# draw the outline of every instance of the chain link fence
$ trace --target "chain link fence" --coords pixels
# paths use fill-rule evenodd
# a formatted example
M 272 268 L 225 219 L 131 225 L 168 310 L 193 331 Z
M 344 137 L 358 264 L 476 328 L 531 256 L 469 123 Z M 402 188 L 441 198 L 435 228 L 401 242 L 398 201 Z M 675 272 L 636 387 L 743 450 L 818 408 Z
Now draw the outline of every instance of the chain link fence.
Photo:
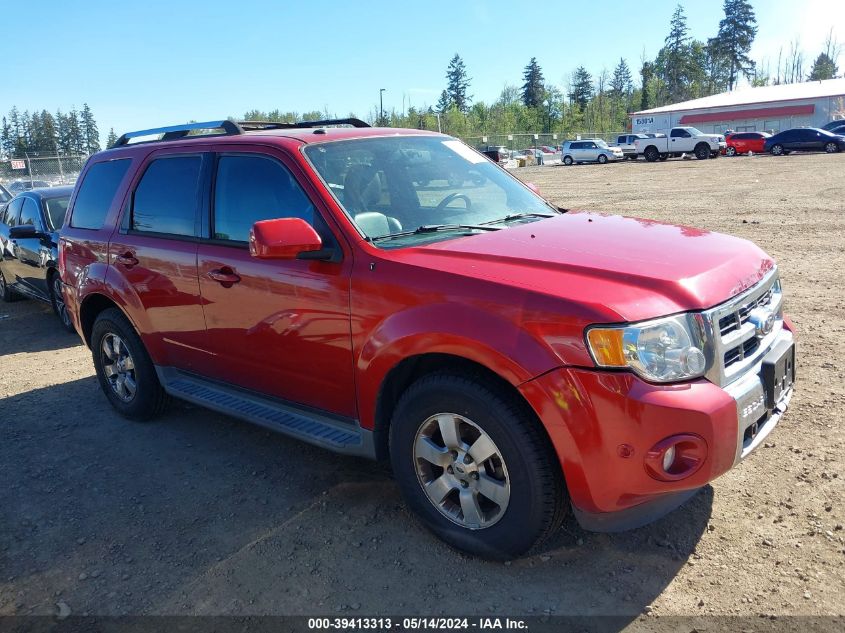
M 84 155 L 64 156 L 56 155 L 52 156 L 31 156 L 17 157 L 6 160 L 0 160 L 0 183 L 12 191 L 32 188 L 40 186 L 53 186 L 74 184 L 88 156 Z
M 583 131 L 569 134 L 555 133 L 513 133 L 491 134 L 484 136 L 464 137 L 463 141 L 475 148 L 485 149 L 487 145 L 493 147 L 504 147 L 511 150 L 519 150 L 545 146 L 552 147 L 558 147 L 568 140 L 593 139 L 602 139 L 611 144 L 615 144 L 617 136 L 629 133 L 624 131 L 613 132 L 593 131 Z

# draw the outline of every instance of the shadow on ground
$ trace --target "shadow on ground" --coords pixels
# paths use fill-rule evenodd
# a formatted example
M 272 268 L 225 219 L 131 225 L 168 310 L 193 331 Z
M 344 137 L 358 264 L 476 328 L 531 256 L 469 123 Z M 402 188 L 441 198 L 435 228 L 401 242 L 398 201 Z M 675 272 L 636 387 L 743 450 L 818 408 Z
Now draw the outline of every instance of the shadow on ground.
M 681 510 L 646 528 L 619 535 L 586 534 L 570 519 L 542 553 L 508 564 L 492 563 L 460 555 L 431 536 L 407 513 L 384 465 L 336 455 L 209 411 L 177 404 L 159 421 L 142 424 L 127 422 L 112 412 L 93 376 L 17 395 L 11 409 L 0 399 L 0 482 L 0 518 L 5 528 L 0 532 L 0 614 L 53 613 L 61 600 L 76 614 L 294 614 L 613 614 L 633 617 L 656 598 L 691 555 L 711 513 L 712 491 L 708 487 Z

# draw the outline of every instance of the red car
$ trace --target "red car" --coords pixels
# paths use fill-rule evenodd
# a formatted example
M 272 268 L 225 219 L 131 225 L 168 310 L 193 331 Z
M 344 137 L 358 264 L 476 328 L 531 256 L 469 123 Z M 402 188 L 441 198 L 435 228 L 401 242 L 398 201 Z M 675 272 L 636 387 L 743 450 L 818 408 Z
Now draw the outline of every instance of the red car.
M 739 132 L 729 135 L 726 139 L 726 154 L 729 156 L 734 156 L 738 154 L 746 154 L 750 152 L 759 153 L 764 153 L 765 140 L 772 135 L 764 132 Z
M 751 242 L 720 234 L 644 220 L 558 209 L 484 156 L 451 137 L 425 131 L 369 128 L 356 119 L 295 124 L 212 122 L 131 133 L 88 161 L 75 189 L 61 234 L 59 262 L 67 308 L 91 355 L 104 396 L 123 417 L 144 421 L 161 413 L 172 396 L 250 421 L 337 452 L 390 461 L 403 497 L 427 527 L 456 548 L 495 559 L 520 555 L 553 533 L 570 507 L 585 528 L 606 531 L 634 528 L 663 515 L 744 459 L 779 423 L 793 391 L 794 344 L 777 270 L 772 259 Z

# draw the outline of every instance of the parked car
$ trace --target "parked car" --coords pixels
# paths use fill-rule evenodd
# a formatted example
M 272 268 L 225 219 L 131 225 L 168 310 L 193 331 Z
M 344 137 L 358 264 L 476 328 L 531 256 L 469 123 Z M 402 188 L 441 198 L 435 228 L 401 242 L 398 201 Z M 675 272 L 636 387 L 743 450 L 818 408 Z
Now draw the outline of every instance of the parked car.
M 622 151 L 625 159 L 635 160 L 639 157 L 634 143 L 636 139 L 643 139 L 650 138 L 645 134 L 626 134 L 617 136 L 616 143 Z
M 833 134 L 838 135 L 845 135 L 845 123 L 843 123 L 843 124 L 837 127 L 827 130 L 828 131 Z
M 1 213 L 5 206 L 12 198 L 14 196 L 0 183 L 0 211 Z
M 29 191 L 19 194 L 9 202 L 0 217 L 0 300 L 10 301 L 19 296 L 40 300 L 51 304 L 61 323 L 69 331 L 75 331 L 65 306 L 58 269 L 58 231 L 61 226 L 73 188 L 68 186 Z
M 578 164 L 586 162 L 596 162 L 602 164 L 612 161 L 622 160 L 624 157 L 622 150 L 617 147 L 610 147 L 603 139 L 585 139 L 587 140 L 569 141 L 565 141 L 561 155 L 563 163 L 568 166 L 574 163 Z
M 644 156 L 647 161 L 652 162 L 659 160 L 665 160 L 672 156 L 680 156 L 684 154 L 694 154 L 698 159 L 717 158 L 726 146 L 724 136 L 717 134 L 706 134 L 693 127 L 676 127 L 669 130 L 668 135 L 658 135 L 654 138 L 642 139 L 635 139 L 635 145 L 638 155 Z
M 835 135 L 825 130 L 818 128 L 793 128 L 779 133 L 770 137 L 765 140 L 764 151 L 769 152 L 773 155 L 778 156 L 788 154 L 793 151 L 824 151 L 828 153 L 832 153 L 845 150 L 845 136 Z
M 456 548 L 494 559 L 518 556 L 554 532 L 570 506 L 583 526 L 600 531 L 635 528 L 665 514 L 752 453 L 779 423 L 792 395 L 794 348 L 791 322 L 783 315 L 783 293 L 774 261 L 750 241 L 701 230 L 596 213 L 563 211 L 543 200 L 534 190 L 454 138 L 428 131 L 372 128 L 348 119 L 358 128 L 320 127 L 331 123 L 263 124 L 257 137 L 251 125 L 220 121 L 165 128 L 167 141 L 127 144 L 133 133 L 87 161 L 61 233 L 59 263 L 71 319 L 91 353 L 104 398 L 124 417 L 140 420 L 156 417 L 172 396 L 268 427 L 334 451 L 391 461 L 393 474 L 409 506 L 433 532 Z M 478 172 L 485 183 L 441 191 L 415 185 L 434 162 L 442 172 Z M 219 131 L 217 135 L 181 135 L 201 127 Z
M 495 162 L 503 164 L 509 160 L 510 156 L 510 150 L 503 146 L 484 146 L 478 149 L 479 151 Z
M 726 137 L 726 154 L 729 156 L 734 156 L 738 154 L 746 154 L 750 152 L 761 153 L 765 152 L 765 140 L 771 136 L 764 132 L 737 132 Z
M 46 188 L 51 186 L 49 182 L 44 180 L 28 180 L 18 179 L 9 184 L 8 188 L 9 192 L 15 195 L 24 191 L 28 191 L 37 188 Z
M 845 119 L 836 119 L 831 121 L 824 125 L 821 129 L 828 131 L 833 131 L 838 128 L 845 126 Z

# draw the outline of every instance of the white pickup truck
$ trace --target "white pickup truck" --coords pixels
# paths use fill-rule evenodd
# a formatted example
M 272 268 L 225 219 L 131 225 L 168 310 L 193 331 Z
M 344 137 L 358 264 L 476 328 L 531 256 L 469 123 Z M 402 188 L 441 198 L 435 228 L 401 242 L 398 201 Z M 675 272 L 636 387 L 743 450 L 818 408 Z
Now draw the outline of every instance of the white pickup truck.
M 693 127 L 676 127 L 663 134 L 659 134 L 652 138 L 637 138 L 634 142 L 637 154 L 644 156 L 647 161 L 652 162 L 659 160 L 665 160 L 671 156 L 680 156 L 684 154 L 694 154 L 698 159 L 715 158 L 725 149 L 726 145 L 724 136 L 717 134 L 706 134 Z

